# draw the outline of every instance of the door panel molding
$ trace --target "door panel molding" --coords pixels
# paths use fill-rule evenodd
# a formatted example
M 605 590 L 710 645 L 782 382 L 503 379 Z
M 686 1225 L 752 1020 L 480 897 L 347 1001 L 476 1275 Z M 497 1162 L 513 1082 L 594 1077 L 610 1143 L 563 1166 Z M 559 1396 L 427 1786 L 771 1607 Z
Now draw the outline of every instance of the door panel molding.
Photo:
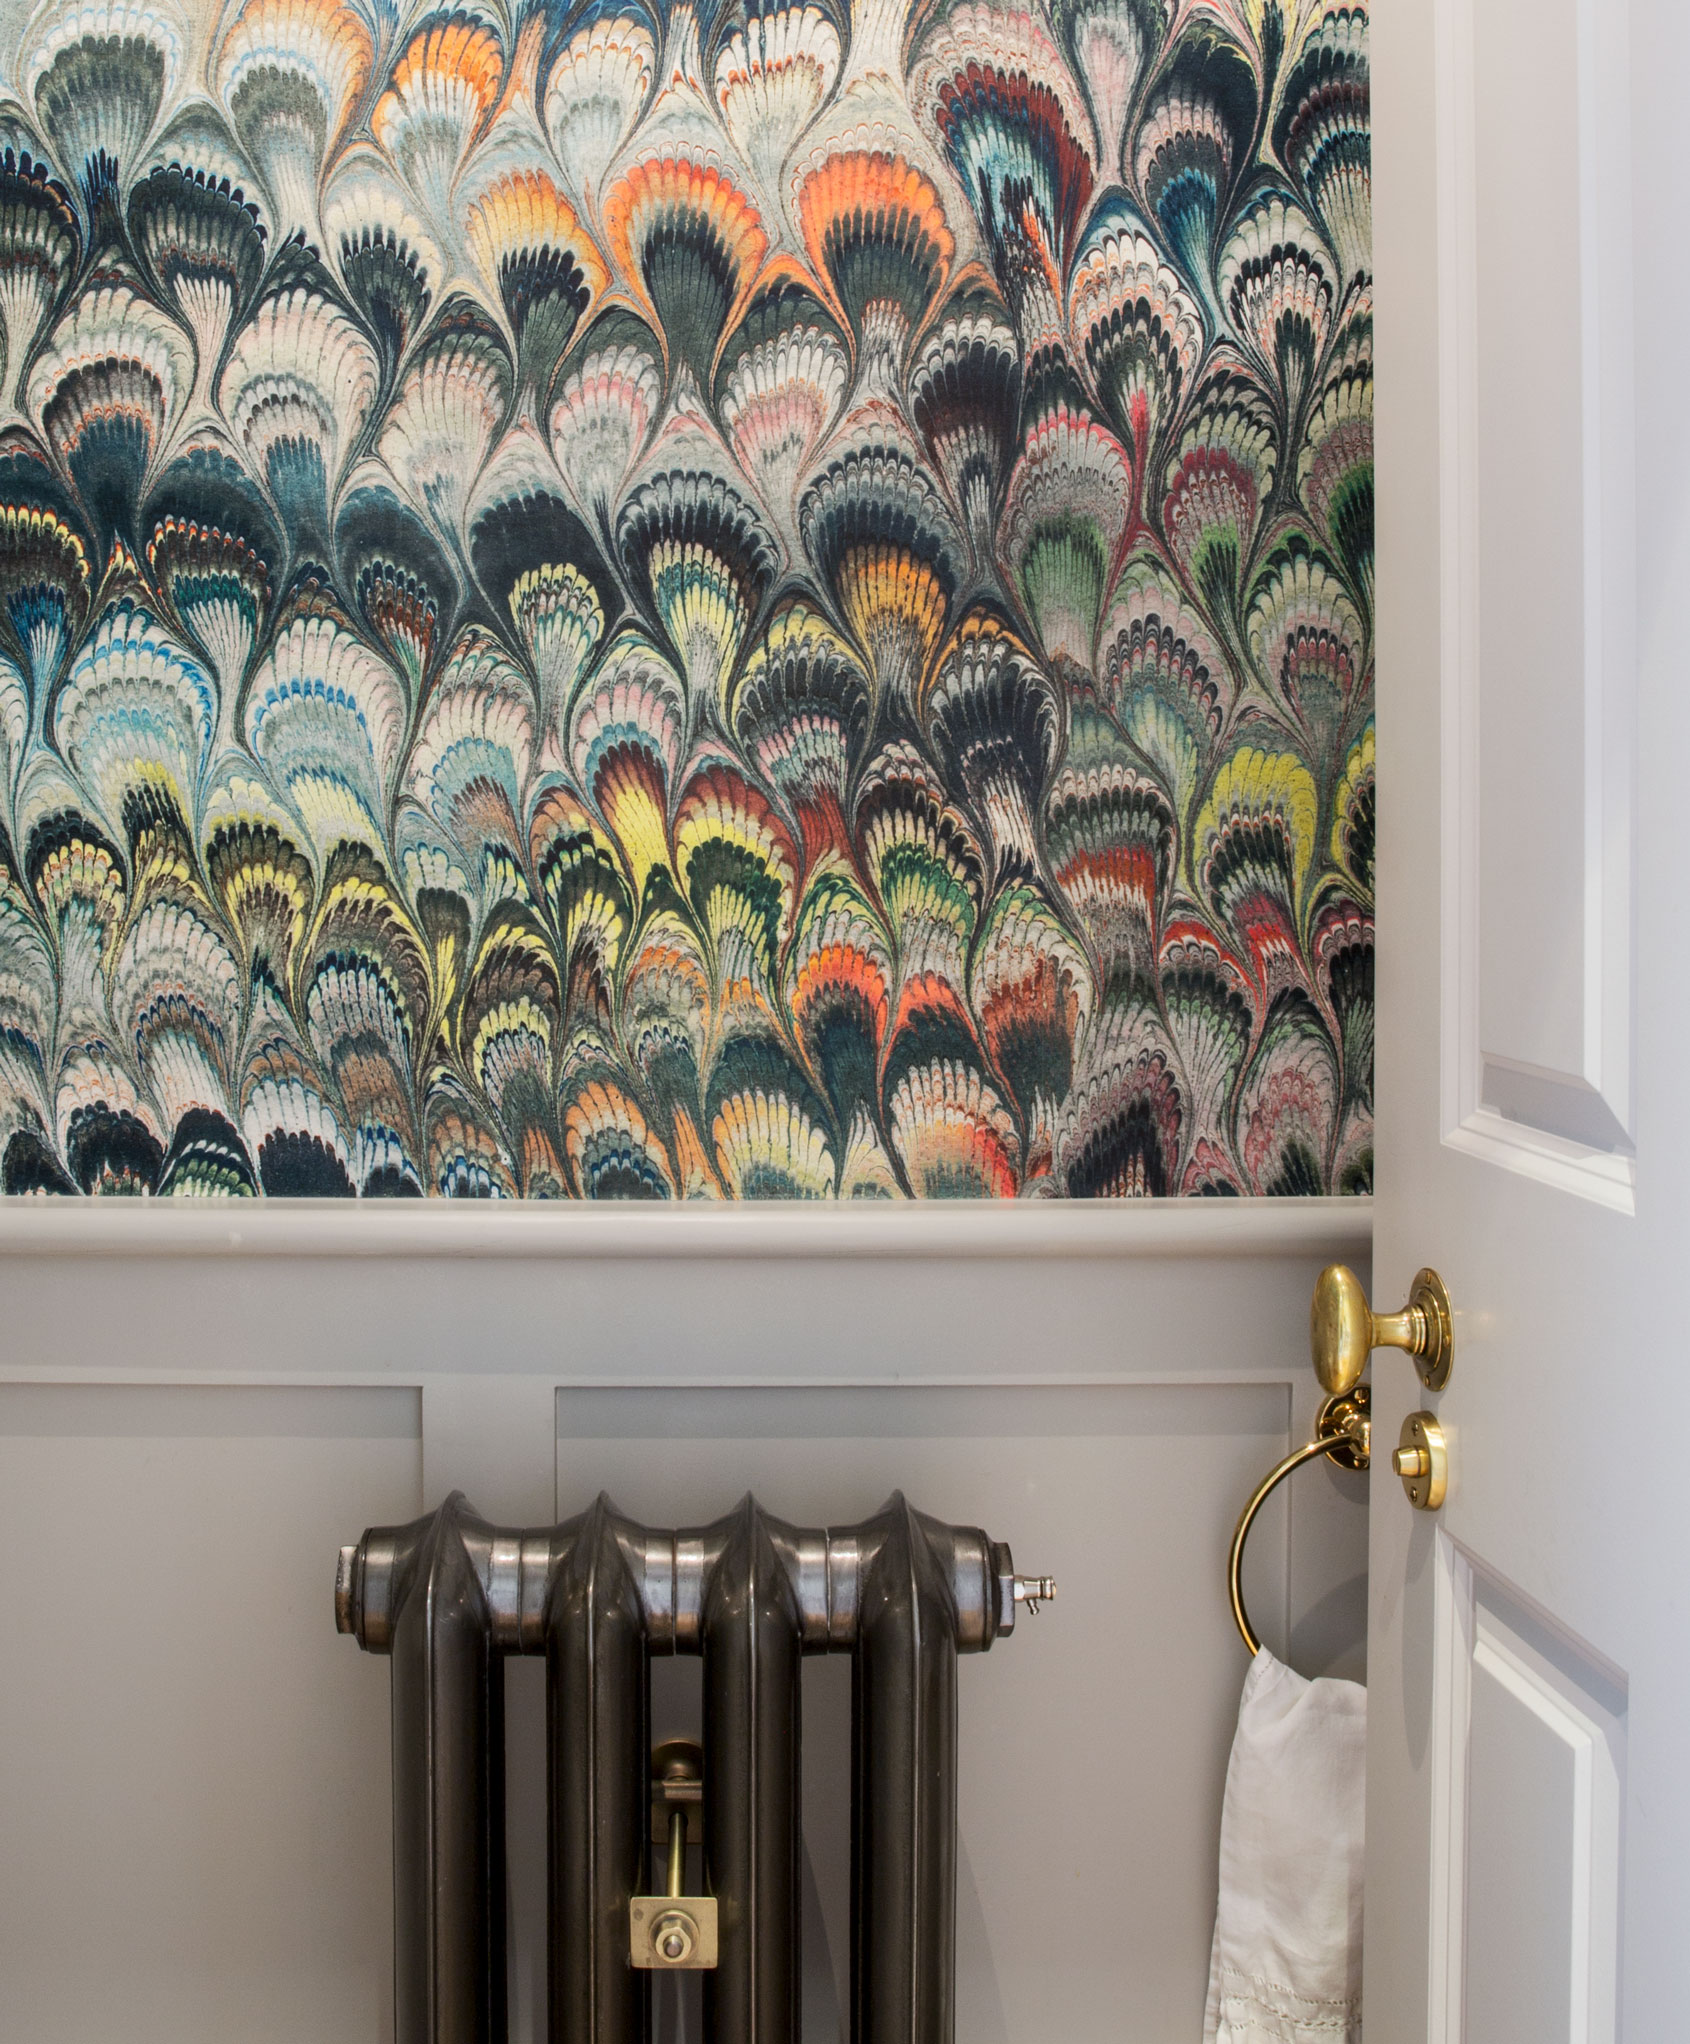
M 1480 288 L 1478 9 L 1474 0 L 1436 0 L 1441 654 L 1442 765 L 1441 1114 L 1446 1145 L 1620 1211 L 1634 1210 L 1631 1073 L 1634 720 L 1633 416 L 1626 20 L 1593 0 L 1563 0 L 1575 47 L 1567 111 L 1573 127 L 1577 263 L 1561 294 L 1579 307 L 1576 380 L 1565 407 L 1579 468 L 1577 719 L 1558 739 L 1580 809 L 1567 917 L 1576 958 L 1556 977 L 1552 930 L 1534 927 L 1526 940 L 1545 955 L 1540 1042 L 1521 1041 L 1518 1018 L 1487 1011 L 1482 971 L 1484 782 L 1481 749 L 1482 624 L 1479 597 L 1483 538 Z M 1501 884 L 1492 865 L 1492 913 L 1502 924 L 1511 905 L 1530 905 L 1530 888 Z M 1547 848 L 1558 836 L 1553 801 L 1545 799 L 1540 827 Z M 1504 35 L 1495 7 L 1486 6 L 1486 34 Z M 1521 45 L 1543 54 L 1556 40 L 1540 36 Z M 1531 845 L 1520 846 L 1522 868 L 1531 867 Z M 1486 120 L 1499 119 L 1487 93 Z M 1565 1052 L 1545 1058 L 1545 1042 Z
M 1564 1921 L 1539 1926 L 1566 1955 L 1565 2026 L 1531 2033 L 1576 2044 L 1613 2044 L 1617 2036 L 1627 1687 L 1624 1674 L 1484 1569 L 1439 1527 L 1434 1552 L 1431 1786 L 1432 1843 L 1428 1954 L 1428 2044 L 1489 2044 L 1493 2023 L 1470 2035 L 1467 2018 L 1477 1989 L 1469 1954 L 1494 1958 L 1494 1938 L 1474 1935 L 1473 1911 L 1491 1900 L 1499 1884 L 1473 1872 L 1475 1804 L 1481 1816 L 1507 1787 L 1473 1775 L 1487 1755 L 1472 1742 L 1476 1700 L 1486 1713 L 1515 1712 L 1519 1735 L 1539 1728 L 1560 1751 L 1567 1777 L 1563 1798 L 1567 1859 Z M 1524 1845 L 1515 1830 L 1510 1850 Z

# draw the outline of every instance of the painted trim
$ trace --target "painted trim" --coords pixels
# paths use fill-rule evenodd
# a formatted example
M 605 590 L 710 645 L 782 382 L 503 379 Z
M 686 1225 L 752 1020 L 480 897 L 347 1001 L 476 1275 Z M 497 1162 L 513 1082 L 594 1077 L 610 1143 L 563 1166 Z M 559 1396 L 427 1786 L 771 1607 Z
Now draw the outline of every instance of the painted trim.
M 1586 473 L 1583 540 L 1585 816 L 1584 1061 L 1580 1073 L 1535 1073 L 1579 1104 L 1590 1095 L 1615 1127 L 1615 1142 L 1601 1147 L 1505 1114 L 1487 1096 L 1480 994 L 1480 638 L 1476 554 L 1479 519 L 1477 352 L 1478 276 L 1473 53 L 1477 0 L 1434 0 L 1438 246 L 1439 449 L 1442 777 L 1440 1108 L 1445 1146 L 1623 1214 L 1636 1212 L 1630 1093 L 1634 635 L 1636 600 L 1631 523 L 1633 410 L 1630 328 L 1630 208 L 1621 176 L 1608 160 L 1627 117 L 1624 23 L 1598 30 L 1595 0 L 1575 0 L 1578 96 L 1579 286 L 1582 349 L 1579 429 Z
M 1593 1999 L 1592 1982 L 1600 1963 L 1595 1950 L 1593 1914 L 1595 1839 L 1600 1826 L 1596 1763 L 1601 1731 L 1509 1648 L 1503 1636 L 1487 1627 L 1481 1610 L 1472 1653 L 1473 1668 L 1487 1675 L 1558 1739 L 1570 1757 L 1572 1776 L 1572 1891 L 1566 1945 L 1569 1978 L 1567 2000 L 1578 2044 L 1591 2044 L 1589 2021 Z
M 492 1373 L 503 1382 L 517 1376 L 545 1384 L 552 1395 L 585 1392 L 849 1391 L 926 1390 L 1294 1389 L 1307 1382 L 1308 1370 L 1299 1357 L 1278 1368 L 1200 1369 L 1004 1375 L 972 1372 L 944 1376 L 899 1374 L 803 1377 L 780 1375 L 764 1378 L 708 1372 L 694 1379 L 669 1376 L 561 1376 L 549 1369 Z M 154 1369 L 115 1373 L 110 1365 L 0 1365 L 0 1388 L 176 1389 L 280 1388 L 329 1391 L 372 1389 L 426 1392 L 432 1384 L 474 1379 L 476 1372 L 371 1372 L 365 1368 L 330 1374 L 319 1360 L 296 1372 L 183 1367 L 168 1372 Z
M 1593 1684 L 1610 1686 L 1622 1700 L 1628 1687 L 1624 1671 L 1563 1626 L 1554 1613 L 1496 1578 L 1440 1525 L 1433 1554 L 1433 1703 L 1430 1766 L 1431 1820 L 1428 2044 L 1461 2044 L 1467 2033 L 1468 1885 L 1471 1717 L 1474 1670 L 1483 1670 L 1559 1736 L 1574 1756 L 1573 1889 L 1567 1934 L 1569 2034 L 1583 2044 L 1612 2044 L 1617 2032 L 1619 1939 L 1622 1850 L 1624 1701 L 1605 1706 L 1594 1689 L 1529 1638 L 1535 1625 L 1582 1663 Z
M 1302 1255 L 1344 1259 L 1371 1255 L 1374 1203 L 1367 1197 L 1328 1198 L 806 1206 L 798 1203 L 671 1207 L 405 1202 L 221 1202 L 0 1200 L 0 1257 L 177 1257 L 655 1259 L 1212 1258 Z
M 1628 1216 L 1635 1215 L 1635 1166 L 1633 1158 L 1594 1150 L 1510 1120 L 1485 1107 L 1476 1107 L 1462 1123 L 1444 1136 L 1445 1147 Z
M 1428 1930 L 1428 2044 L 1462 2044 L 1464 2030 L 1467 1797 L 1467 1759 L 1474 1616 L 1473 1568 L 1442 1525 L 1434 1528 L 1433 1571 L 1432 1724 L 1430 1778 L 1430 1884 Z

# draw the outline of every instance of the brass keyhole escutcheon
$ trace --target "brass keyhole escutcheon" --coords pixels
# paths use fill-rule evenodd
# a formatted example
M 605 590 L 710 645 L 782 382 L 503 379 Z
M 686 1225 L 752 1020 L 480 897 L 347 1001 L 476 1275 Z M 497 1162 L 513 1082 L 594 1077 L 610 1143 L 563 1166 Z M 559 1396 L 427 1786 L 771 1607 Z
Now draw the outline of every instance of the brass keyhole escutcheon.
M 1434 1414 L 1421 1411 L 1406 1416 L 1392 1463 L 1411 1504 L 1418 1510 L 1437 1511 L 1445 1500 L 1448 1477 L 1448 1455 L 1446 1438 Z
M 1397 1314 L 1374 1314 L 1359 1279 L 1344 1265 L 1330 1265 L 1319 1274 L 1311 1302 L 1310 1325 L 1311 1359 L 1322 1387 L 1333 1397 L 1347 1393 L 1361 1377 L 1373 1348 L 1398 1347 L 1413 1356 L 1422 1382 L 1428 1390 L 1441 1390 L 1448 1382 L 1453 1356 L 1453 1315 L 1448 1293 L 1437 1271 L 1424 1267 L 1415 1278 L 1407 1305 Z

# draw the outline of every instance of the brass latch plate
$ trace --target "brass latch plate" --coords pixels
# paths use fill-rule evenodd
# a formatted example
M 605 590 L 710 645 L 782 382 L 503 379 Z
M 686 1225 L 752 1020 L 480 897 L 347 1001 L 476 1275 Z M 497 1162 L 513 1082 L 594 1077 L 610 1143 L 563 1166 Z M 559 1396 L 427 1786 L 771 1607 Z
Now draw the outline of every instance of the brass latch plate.
M 1408 1415 L 1403 1424 L 1399 1445 L 1393 1456 L 1393 1465 L 1411 1504 L 1418 1510 L 1435 1511 L 1441 1508 L 1448 1490 L 1448 1443 L 1435 1415 L 1422 1410 Z
M 660 1895 L 633 1897 L 630 1903 L 630 1963 L 642 1970 L 710 1970 L 717 1966 L 717 1898 Z

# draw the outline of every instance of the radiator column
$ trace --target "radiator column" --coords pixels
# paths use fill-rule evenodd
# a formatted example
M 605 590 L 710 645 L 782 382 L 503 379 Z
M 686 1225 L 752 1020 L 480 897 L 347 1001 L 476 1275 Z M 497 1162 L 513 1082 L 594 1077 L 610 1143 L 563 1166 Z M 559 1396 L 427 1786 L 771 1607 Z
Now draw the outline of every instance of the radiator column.
M 762 1513 L 749 1494 L 731 1516 L 706 1532 L 702 1623 L 707 1889 L 718 1902 L 718 1963 L 703 1979 L 706 2044 L 798 2044 L 800 2015 L 800 1639 L 792 1529 Z
M 395 1850 L 395 2044 L 505 2044 L 504 1688 L 502 1659 L 492 1645 L 487 1603 L 472 1547 L 484 1550 L 492 1533 L 454 1492 L 433 1516 L 393 1535 L 391 1588 L 385 1616 L 392 1659 L 393 1793 Z
M 957 1602 L 953 1593 L 951 1555 L 936 1554 L 924 1520 L 895 1492 L 881 1516 L 859 1528 L 860 1570 L 857 1639 L 853 1657 L 852 2044 L 952 2044 L 955 1891 Z
M 629 1964 L 629 1901 L 643 1887 L 650 1802 L 650 1716 L 646 1625 L 640 1590 L 623 1545 L 635 1535 L 602 1494 L 589 1511 L 558 1535 L 570 1538 L 554 1572 L 544 1620 L 548 1698 L 549 1916 L 550 2044 L 643 2044 L 650 2031 L 650 1977 Z

